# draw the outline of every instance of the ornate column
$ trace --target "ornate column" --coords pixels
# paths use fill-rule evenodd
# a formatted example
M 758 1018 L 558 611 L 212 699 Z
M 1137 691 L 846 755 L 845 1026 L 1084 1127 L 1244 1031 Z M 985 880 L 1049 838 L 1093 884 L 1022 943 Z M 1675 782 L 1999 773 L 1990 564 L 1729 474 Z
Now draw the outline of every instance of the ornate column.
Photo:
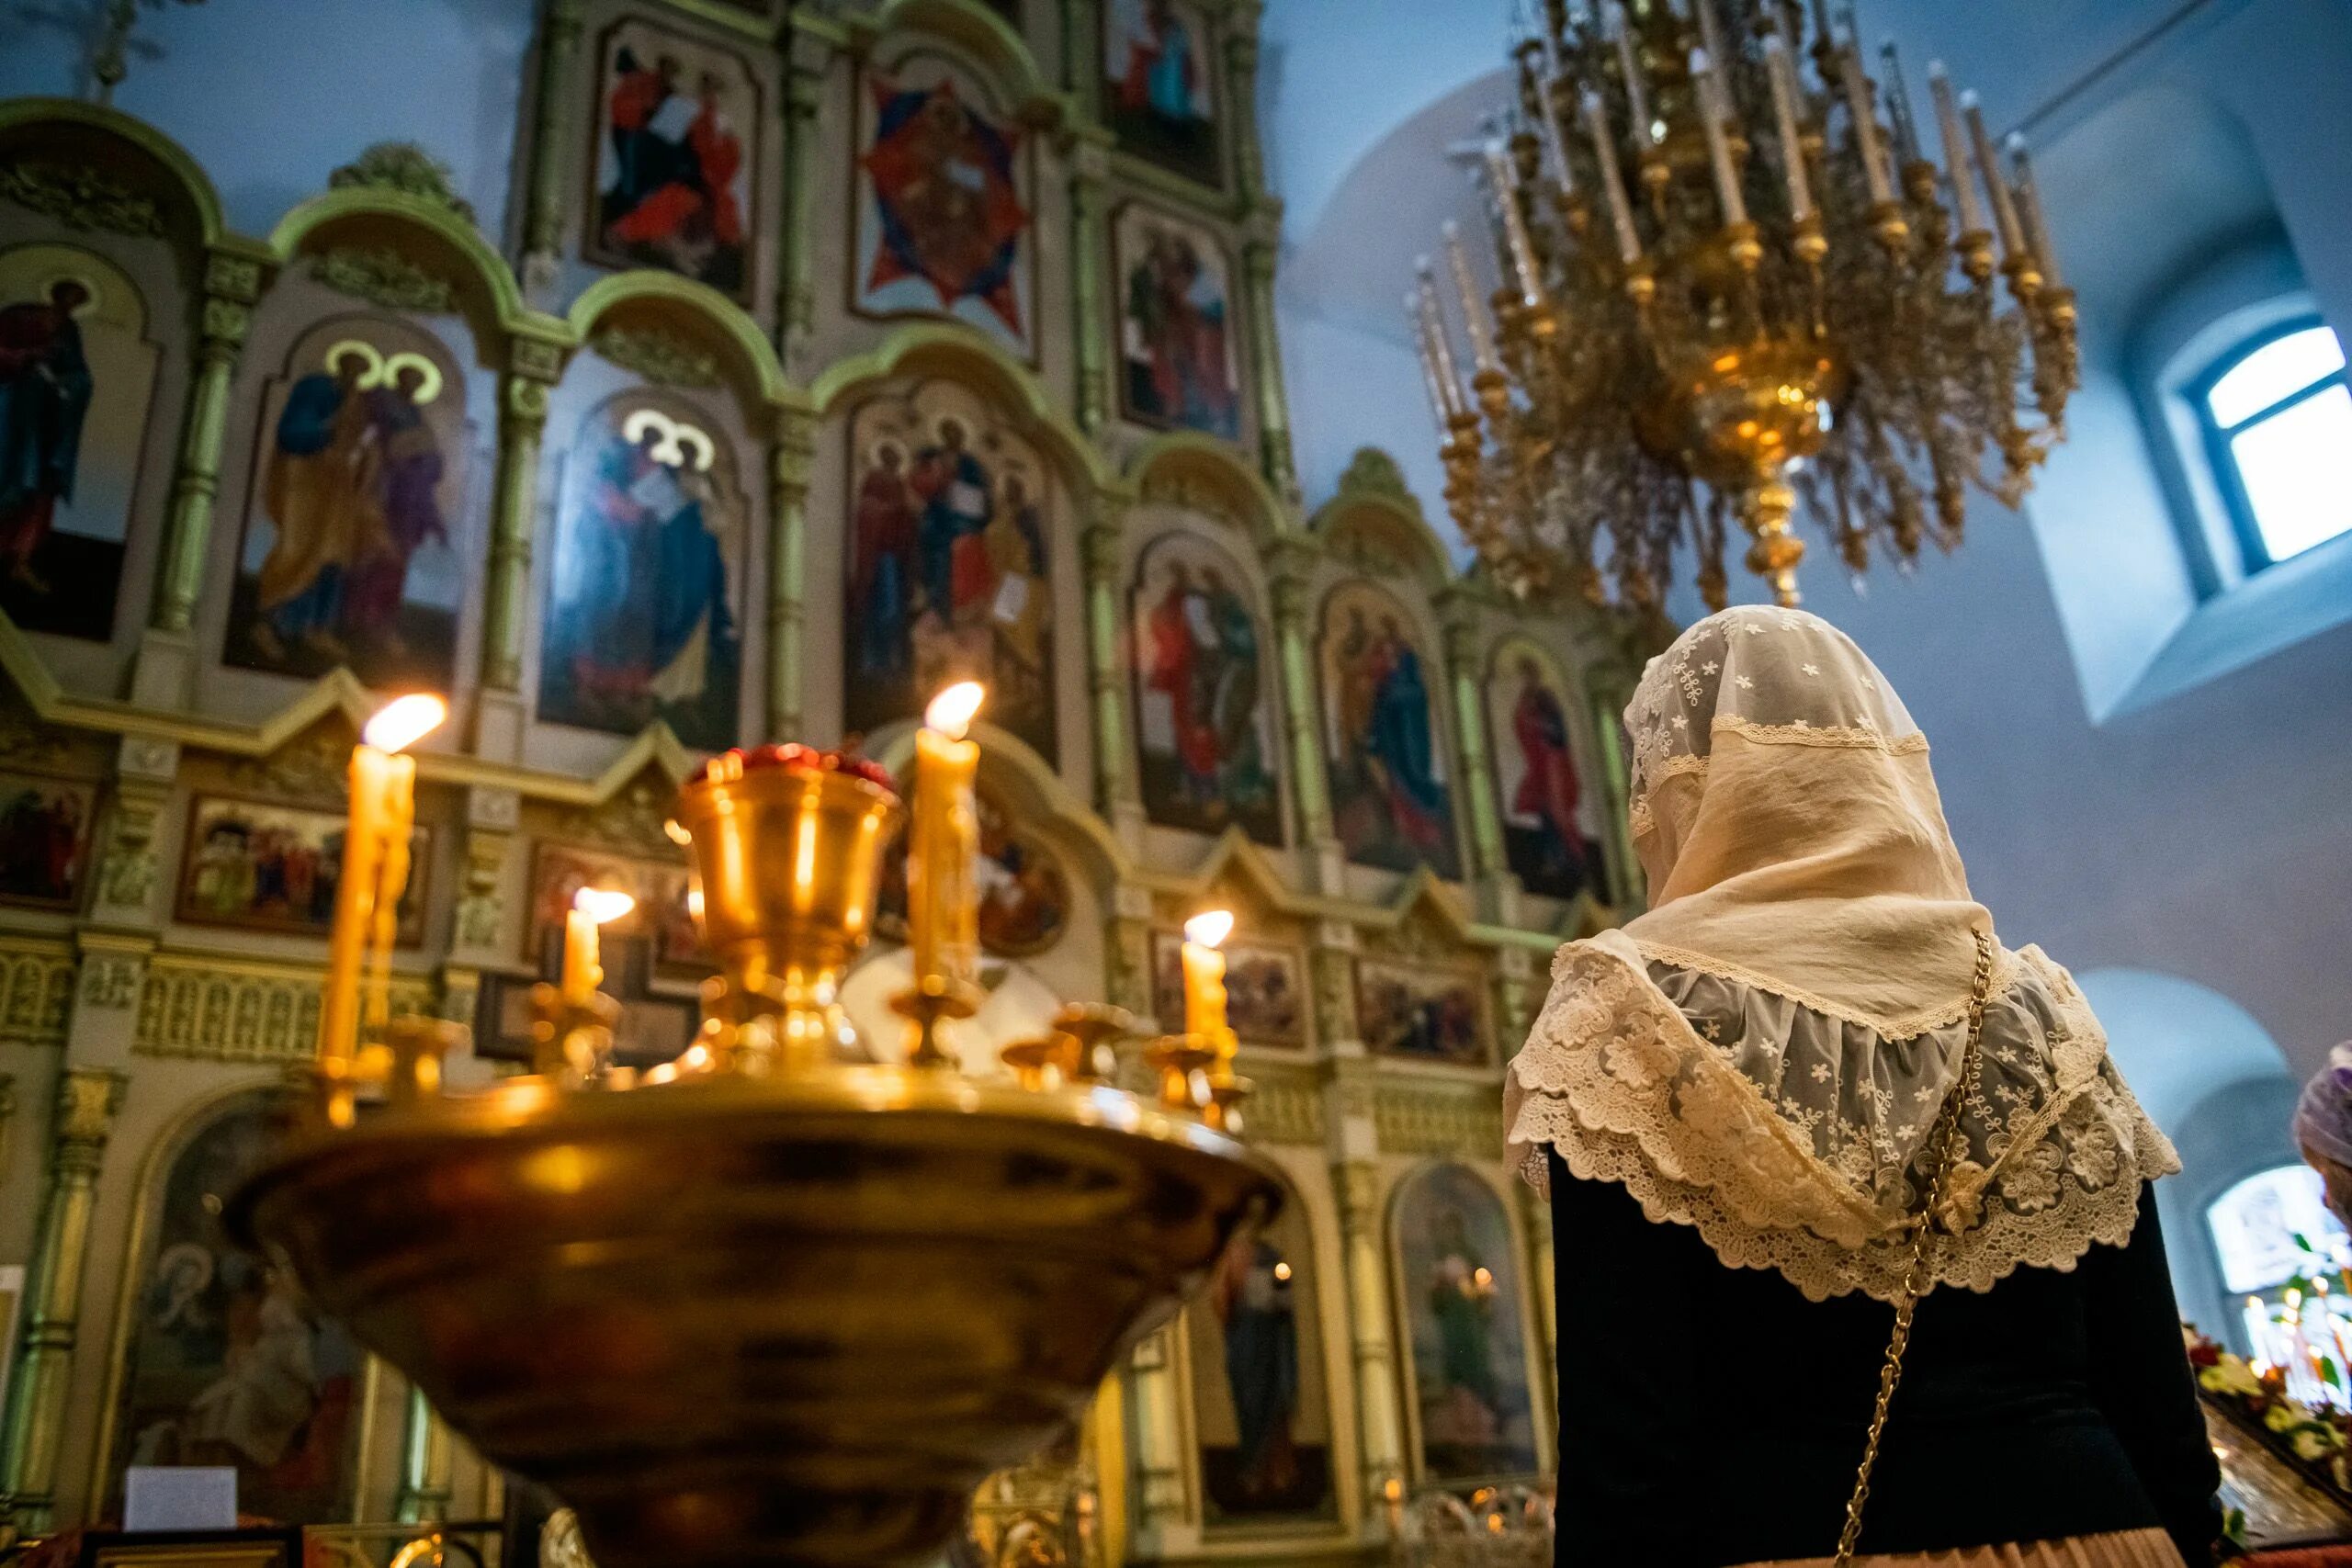
M 28 1534 L 44 1533 L 51 1525 L 55 1473 L 67 1404 L 96 1190 L 105 1147 L 128 1082 L 125 1075 L 108 1069 L 68 1066 L 58 1077 L 49 1177 L 28 1274 L 25 1320 L 7 1394 L 5 1428 L 0 1428 L 0 1496 L 14 1525 Z
M 1251 210 L 1242 248 L 1243 305 L 1249 318 L 1247 333 L 1258 421 L 1261 468 L 1267 479 L 1295 510 L 1300 503 L 1277 331 L 1274 284 L 1281 207 L 1273 197 L 1262 197 Z
M 1134 1452 L 1136 1492 L 1134 1517 L 1136 1554 L 1147 1559 L 1160 1555 L 1163 1532 L 1184 1517 L 1186 1495 L 1175 1367 L 1175 1337 L 1182 1322 L 1181 1317 L 1142 1341 L 1131 1355 L 1130 1374 L 1135 1413 Z
M 1537 1348 L 1542 1359 L 1542 1370 L 1535 1382 L 1539 1404 L 1535 1425 L 1539 1433 L 1556 1434 L 1558 1408 L 1556 1300 L 1550 1207 L 1533 1189 L 1521 1180 L 1515 1183 L 1526 1243 L 1526 1265 L 1532 1278 Z
M 158 632 L 186 636 L 202 590 L 227 413 L 235 369 L 263 280 L 264 262 L 259 257 L 223 246 L 214 248 L 207 256 L 194 372 L 183 425 L 157 578 L 152 626 Z
M 128 736 L 119 742 L 112 799 L 96 866 L 96 886 L 90 914 L 93 922 L 119 928 L 152 927 L 156 921 L 152 907 L 162 878 L 155 836 L 177 772 L 181 748 L 174 740 Z
M 1340 1212 L 1358 1413 L 1362 1495 L 1367 1525 L 1389 1481 L 1404 1474 L 1404 1453 L 1387 1278 L 1384 1257 L 1377 1167 L 1368 1158 L 1350 1158 L 1333 1168 L 1332 1178 Z
M 1080 114 L 1089 120 L 1100 120 L 1102 82 L 1101 46 L 1093 27 L 1094 9 L 1089 0 L 1059 0 L 1059 41 L 1064 79 Z
M 1073 127 L 1064 141 L 1070 166 L 1072 298 L 1076 321 L 1077 417 L 1081 429 L 1090 435 L 1098 434 L 1109 421 L 1111 405 L 1109 317 L 1102 290 L 1108 267 L 1104 255 L 1111 139 L 1108 132 L 1093 125 Z
M 1096 520 L 1081 536 L 1085 584 L 1089 689 L 1094 755 L 1095 800 L 1098 810 L 1117 824 L 1123 810 L 1131 817 L 1140 813 L 1129 751 L 1130 719 L 1127 685 L 1121 670 L 1118 580 L 1124 558 L 1121 525 L 1125 498 L 1105 491 L 1096 496 Z
M 770 525 L 765 720 L 768 739 L 796 739 L 801 730 L 804 709 L 803 643 L 805 614 L 806 502 L 814 457 L 814 420 L 804 410 L 779 410 L 776 434 L 770 452 Z
M 519 750 L 521 724 L 520 688 L 534 535 L 537 521 L 540 454 L 550 387 L 562 372 L 562 350 L 552 344 L 519 337 L 511 344 L 509 365 L 502 381 L 499 414 L 499 456 L 492 502 L 476 750 L 504 759 Z
M 1112 914 L 1105 948 L 1105 999 L 1133 1014 L 1139 1021 L 1154 1018 L 1157 1012 L 1150 960 L 1150 937 L 1154 909 L 1150 889 L 1124 880 L 1112 889 Z M 1159 1021 L 1163 1029 L 1170 1021 Z
M 449 1431 L 419 1388 L 413 1384 L 408 1388 L 403 1424 L 401 1483 L 394 1503 L 394 1517 L 401 1523 L 415 1524 L 444 1519 L 447 1517 L 454 1458 Z
M 1441 592 L 1437 607 L 1442 621 L 1443 644 L 1455 720 L 1462 788 L 1470 830 L 1470 870 L 1475 879 L 1490 885 L 1503 877 L 1506 863 L 1502 826 L 1495 787 L 1479 674 L 1480 652 L 1476 608 L 1450 589 Z
M 522 278 L 526 295 L 537 304 L 554 288 L 560 255 L 565 211 L 564 195 L 571 170 L 572 128 L 567 107 L 572 97 L 573 63 L 582 30 L 581 0 L 546 0 L 536 60 L 533 118 L 524 235 Z
M 1226 66 L 1226 89 L 1223 101 L 1236 152 L 1235 170 L 1244 199 L 1253 202 L 1264 192 L 1264 173 L 1256 113 L 1259 31 L 1263 6 L 1261 0 L 1231 0 L 1223 17 Z
M 1285 541 L 1270 548 L 1267 560 L 1280 672 L 1283 689 L 1281 707 L 1300 836 L 1308 848 L 1319 849 L 1334 841 L 1328 779 L 1318 719 L 1321 711 L 1308 649 L 1309 573 L 1315 558 L 1309 546 Z
M 779 347 L 788 375 L 806 381 L 808 345 L 815 326 L 815 268 L 819 230 L 815 204 L 817 159 L 823 141 L 819 122 L 833 45 L 827 39 L 805 29 L 801 7 L 795 7 L 787 44 L 784 87 L 784 220 L 779 231 Z

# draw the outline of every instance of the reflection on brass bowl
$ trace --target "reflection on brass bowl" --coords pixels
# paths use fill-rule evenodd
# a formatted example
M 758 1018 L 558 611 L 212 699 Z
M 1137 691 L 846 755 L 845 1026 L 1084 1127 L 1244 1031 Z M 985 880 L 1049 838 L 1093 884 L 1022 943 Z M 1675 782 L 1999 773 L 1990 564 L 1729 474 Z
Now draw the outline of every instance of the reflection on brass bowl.
M 266 1248 L 367 1345 L 414 1378 L 445 1417 L 488 1459 L 549 1485 L 577 1510 L 599 1568 L 773 1563 L 913 1564 L 941 1551 L 984 1475 L 1021 1461 L 1073 1421 L 1119 1356 L 1197 1286 L 1254 1201 L 1281 1201 L 1271 1167 L 1230 1139 L 1107 1088 L 1044 1093 L 979 1085 L 946 1073 L 874 1066 L 767 1078 L 699 1077 L 616 1093 L 560 1093 L 537 1081 L 384 1112 L 346 1134 L 300 1138 L 232 1199 L 231 1233 Z

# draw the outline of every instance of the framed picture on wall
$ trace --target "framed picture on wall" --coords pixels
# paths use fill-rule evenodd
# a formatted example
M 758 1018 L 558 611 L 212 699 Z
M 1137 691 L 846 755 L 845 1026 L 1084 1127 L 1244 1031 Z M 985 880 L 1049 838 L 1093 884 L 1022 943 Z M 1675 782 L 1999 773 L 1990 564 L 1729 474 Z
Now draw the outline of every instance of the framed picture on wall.
M 1295 947 L 1230 941 L 1226 945 L 1228 1023 L 1244 1044 L 1301 1050 L 1306 1044 L 1305 963 L 1303 955 Z M 1155 1010 L 1164 1029 L 1180 1029 L 1185 1013 L 1182 963 L 1182 935 L 1174 931 L 1154 931 L 1152 942 Z
M 1207 9 L 1194 0 L 1106 0 L 1101 11 L 1103 115 L 1121 150 L 1181 176 L 1214 189 L 1224 186 L 1220 117 L 1216 93 L 1216 39 Z
M 346 814 L 229 797 L 198 795 L 192 805 L 174 918 L 183 921 L 324 938 L 332 929 L 344 853 Z M 432 830 L 420 825 L 411 834 L 409 874 L 399 908 L 396 944 L 410 948 L 422 944 L 431 863 Z
M 1476 971 L 1364 957 L 1356 965 L 1358 1024 L 1364 1044 L 1374 1053 L 1425 1061 L 1470 1066 L 1485 1065 L 1490 1058 L 1482 982 Z
M 0 903 L 69 911 L 79 906 L 94 820 L 97 789 L 95 784 L 13 772 L 0 772 Z

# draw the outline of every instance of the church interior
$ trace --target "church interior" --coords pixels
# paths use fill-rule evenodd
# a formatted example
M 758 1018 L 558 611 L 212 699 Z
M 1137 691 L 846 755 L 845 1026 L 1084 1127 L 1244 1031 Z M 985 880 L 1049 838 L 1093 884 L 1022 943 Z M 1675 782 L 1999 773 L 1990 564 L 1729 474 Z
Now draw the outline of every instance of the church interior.
M 1648 906 L 1629 705 L 1654 655 L 1724 603 L 1804 604 L 1867 648 L 1926 735 L 1973 897 L 2069 967 L 2180 1171 L 2154 1188 L 2226 1480 L 2253 1546 L 2352 1541 L 2352 1245 L 2290 1128 L 2300 1088 L 2351 1030 L 2352 498 L 2352 17 L 2327 0 L 0 0 L 0 1561 L 389 1568 L 768 1562 L 1046 1568 L 1551 1562 L 1562 1384 L 1582 1359 L 1733 1356 L 1742 1343 L 1558 1344 L 1553 1221 L 1506 1151 L 1502 1087 L 1568 942 L 1615 931 Z

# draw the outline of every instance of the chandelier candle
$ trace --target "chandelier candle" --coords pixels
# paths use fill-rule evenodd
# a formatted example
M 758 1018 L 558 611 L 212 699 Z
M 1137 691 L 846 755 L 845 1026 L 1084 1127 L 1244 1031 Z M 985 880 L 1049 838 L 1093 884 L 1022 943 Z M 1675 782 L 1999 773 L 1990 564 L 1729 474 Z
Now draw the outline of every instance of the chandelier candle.
M 1962 107 L 1969 129 L 1973 154 L 1988 192 L 2005 263 L 2015 265 L 2029 259 L 2018 215 L 1985 125 L 1976 94 L 1970 92 L 1962 96 Z
M 965 736 L 986 694 L 980 683 L 967 681 L 945 688 L 931 701 L 916 740 L 916 775 L 908 853 L 910 935 L 916 987 L 920 992 L 939 995 L 976 985 L 978 956 L 975 864 L 979 842 L 974 783 L 980 749 Z
M 1476 372 L 1485 373 L 1499 369 L 1487 320 L 1487 308 L 1473 276 L 1458 223 L 1449 220 L 1441 228 L 1447 261 L 1455 288 Z
M 1611 0 L 1604 12 L 1604 28 L 1614 34 L 1633 130 L 1637 146 L 1646 150 L 1653 142 L 1652 119 L 1647 100 L 1646 86 L 1639 61 L 1637 44 L 1623 6 L 1615 0 Z
M 2051 239 L 2024 137 L 2013 132 L 2005 143 L 2011 159 L 2017 203 L 2030 245 L 2044 287 L 2052 290 L 2064 287 L 2055 251 Z
M 1746 224 L 1747 216 L 1737 167 L 1735 163 L 1724 127 L 1725 107 L 1711 58 L 1705 51 L 1693 51 L 1689 60 L 1707 149 L 1725 226 Z
M 1517 292 L 1522 305 L 1532 306 L 1541 303 L 1542 289 L 1538 262 L 1521 207 L 1517 181 L 1510 158 L 1501 141 L 1488 141 L 1484 148 L 1484 155 L 1511 260 Z
M 1423 331 L 1438 375 L 1449 391 L 1448 404 L 1457 414 L 1467 411 L 1460 393 L 1460 378 L 1453 355 L 1450 338 L 1444 331 L 1432 264 L 1426 256 L 1419 261 L 1419 301 Z
M 1763 39 L 1764 53 L 1792 220 L 1800 223 L 1812 217 L 1814 207 L 1796 107 L 1798 86 L 1793 63 L 1784 43 L 1776 33 Z
M 1871 89 L 1858 51 L 1849 43 L 1839 51 L 1840 69 L 1862 170 L 1872 202 L 1883 208 L 1894 202 L 1894 184 L 1888 169 L 1873 106 Z
M 1950 172 L 1956 214 L 1963 248 L 1970 235 L 1989 234 L 1969 142 L 1963 135 L 1954 98 L 1954 92 L 1943 63 L 1938 60 L 1928 65 L 1929 83 L 1947 167 Z
M 392 700 L 370 718 L 351 758 L 348 774 L 349 807 L 316 1047 L 317 1068 L 325 1092 L 327 1119 L 333 1126 L 348 1127 L 356 1115 L 353 1066 L 361 1025 L 361 979 L 368 974 L 368 1023 L 380 1027 L 389 1012 L 389 956 L 409 868 L 408 845 L 413 824 L 414 758 L 400 754 L 446 721 L 447 704 L 435 694 L 416 694 Z
M 1642 260 L 1643 250 L 1628 197 L 1624 187 L 1602 101 L 1598 93 L 1587 91 L 1581 100 L 1582 116 L 1600 169 L 1600 179 L 1605 192 L 1622 262 L 1629 268 Z

